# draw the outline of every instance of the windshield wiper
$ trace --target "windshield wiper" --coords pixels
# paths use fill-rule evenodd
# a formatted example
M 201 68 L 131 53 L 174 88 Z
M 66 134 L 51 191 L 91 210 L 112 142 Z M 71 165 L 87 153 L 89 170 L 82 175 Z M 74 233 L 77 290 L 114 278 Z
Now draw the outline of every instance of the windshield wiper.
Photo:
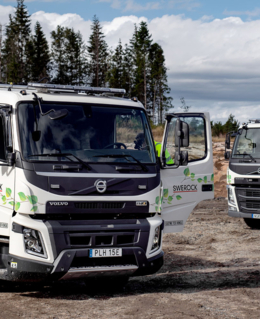
M 242 154 L 233 154 L 236 155 L 243 155 L 243 159 L 245 155 L 246 156 L 249 156 L 251 159 L 252 160 L 255 162 L 257 161 L 253 158 L 253 156 L 245 152 Z
M 72 160 L 68 157 L 71 156 L 73 157 L 85 167 L 89 170 L 93 170 L 92 169 L 89 165 L 79 158 L 73 154 L 71 153 L 46 153 L 42 154 L 37 154 L 29 155 L 28 157 L 38 156 L 53 157 L 63 157 L 68 158 L 71 162 Z
M 130 157 L 136 161 L 140 166 L 143 170 L 143 171 L 147 172 L 149 171 L 147 167 L 147 166 L 142 163 L 137 159 L 133 156 L 132 155 L 118 154 L 106 154 L 102 155 L 97 155 L 92 157 L 103 157 L 120 158 L 125 158 L 127 161 L 127 157 Z

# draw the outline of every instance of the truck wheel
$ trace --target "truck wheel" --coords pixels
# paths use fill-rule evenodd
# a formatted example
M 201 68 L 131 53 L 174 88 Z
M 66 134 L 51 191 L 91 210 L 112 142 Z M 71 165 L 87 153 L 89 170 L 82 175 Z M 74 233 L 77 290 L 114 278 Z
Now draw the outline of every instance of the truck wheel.
M 260 229 L 260 219 L 256 219 L 244 218 L 244 220 L 247 225 L 248 226 L 253 229 Z

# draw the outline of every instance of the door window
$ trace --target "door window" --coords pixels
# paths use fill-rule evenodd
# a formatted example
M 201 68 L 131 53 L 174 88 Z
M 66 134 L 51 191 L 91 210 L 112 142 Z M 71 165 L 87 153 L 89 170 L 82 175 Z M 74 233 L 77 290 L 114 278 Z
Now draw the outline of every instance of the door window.
M 203 117 L 185 116 L 179 118 L 185 122 L 189 125 L 189 147 L 181 147 L 182 152 L 184 150 L 188 151 L 188 158 L 189 162 L 204 159 L 207 151 L 206 146 L 206 136 L 205 121 Z M 168 123 L 167 132 L 166 151 L 165 149 L 166 164 L 171 165 L 170 159 L 174 160 L 175 153 L 177 150 L 175 143 L 175 129 L 177 118 L 172 118 L 170 122 Z

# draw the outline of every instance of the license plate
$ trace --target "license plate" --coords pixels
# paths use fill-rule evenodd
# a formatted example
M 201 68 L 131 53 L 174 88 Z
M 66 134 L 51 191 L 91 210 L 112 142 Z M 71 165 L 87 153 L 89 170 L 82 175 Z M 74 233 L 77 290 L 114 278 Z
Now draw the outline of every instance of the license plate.
M 109 249 L 90 249 L 89 256 L 91 258 L 109 257 L 121 257 L 122 255 L 122 248 L 113 248 Z
M 260 219 L 260 214 L 252 214 L 252 218 L 259 219 Z

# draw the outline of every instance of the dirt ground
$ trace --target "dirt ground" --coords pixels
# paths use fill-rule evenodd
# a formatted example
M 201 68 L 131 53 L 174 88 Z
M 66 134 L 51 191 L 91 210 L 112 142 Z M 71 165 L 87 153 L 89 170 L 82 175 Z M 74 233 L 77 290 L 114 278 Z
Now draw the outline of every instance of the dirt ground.
M 207 201 L 199 204 L 191 215 L 182 233 L 174 234 L 168 234 L 164 236 L 163 247 L 165 254 L 165 263 L 162 269 L 156 274 L 151 276 L 131 278 L 123 291 L 114 292 L 108 291 L 101 291 L 97 286 L 95 292 L 83 282 L 70 282 L 60 283 L 51 286 L 37 287 L 17 285 L 12 286 L 5 284 L 0 286 L 0 293 L 1 307 L 0 318 L 40 318 L 56 319 L 79 318 L 98 318 L 103 319 L 114 318 L 118 319 L 147 318 L 155 319 L 164 318 L 260 318 L 260 250 L 259 245 L 260 231 L 249 229 L 242 219 L 231 218 L 227 216 L 227 201 L 223 198 Z

